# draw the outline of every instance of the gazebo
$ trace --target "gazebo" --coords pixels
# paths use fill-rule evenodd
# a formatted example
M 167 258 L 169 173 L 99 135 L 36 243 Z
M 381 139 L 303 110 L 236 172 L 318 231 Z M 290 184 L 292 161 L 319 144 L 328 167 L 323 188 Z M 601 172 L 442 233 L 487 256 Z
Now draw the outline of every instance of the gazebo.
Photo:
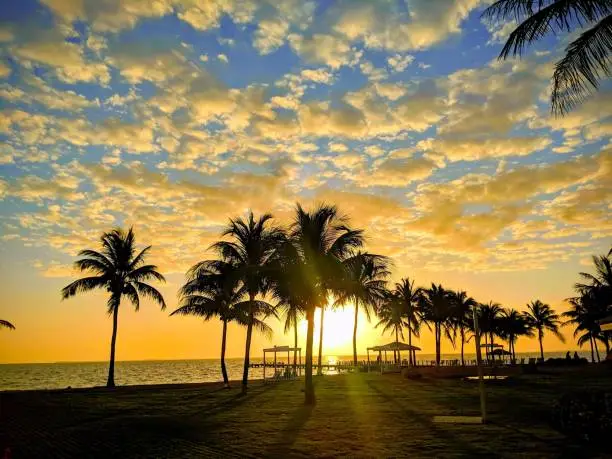
M 387 351 L 392 352 L 398 351 L 396 352 L 406 351 L 413 352 L 422 350 L 419 347 L 396 341 L 390 343 L 383 345 L 375 346 L 367 348 L 368 370 L 369 372 L 370 364 L 370 357 L 369 352 L 371 351 L 379 353 L 379 361 L 381 364 L 381 373 L 382 371 L 382 356 L 384 352 L 384 361 L 387 362 Z M 401 363 L 401 357 L 400 360 Z
M 488 343 L 484 344 L 481 344 L 480 347 L 485 349 L 487 361 L 490 358 L 488 357 L 493 356 L 493 351 L 496 349 L 503 349 L 503 345 L 502 345 L 495 343 Z
M 277 353 L 287 353 L 287 364 L 281 366 L 285 369 L 284 376 L 288 379 L 290 364 L 290 353 L 297 351 L 299 358 L 296 371 L 293 375 L 297 376 L 297 371 L 299 371 L 301 376 L 301 348 L 297 347 L 285 346 L 275 346 L 271 348 L 263 348 L 263 376 L 264 382 L 266 379 L 266 368 L 267 366 L 266 353 L 274 353 L 274 361 L 273 365 L 274 371 L 274 379 L 279 379 L 283 375 L 277 371 Z

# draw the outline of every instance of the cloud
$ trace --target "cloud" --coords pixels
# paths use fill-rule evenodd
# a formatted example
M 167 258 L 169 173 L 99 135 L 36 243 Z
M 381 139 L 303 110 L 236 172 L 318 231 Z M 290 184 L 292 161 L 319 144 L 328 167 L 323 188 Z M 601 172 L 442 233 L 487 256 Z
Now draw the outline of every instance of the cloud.
M 333 69 L 337 69 L 345 65 L 354 65 L 358 59 L 356 52 L 352 49 L 347 41 L 337 36 L 326 34 L 315 34 L 310 37 L 306 37 L 298 34 L 292 34 L 288 36 L 289 43 L 294 51 L 308 62 L 323 64 L 327 65 Z
M 437 167 L 436 163 L 431 160 L 424 157 L 418 158 L 398 158 L 390 157 L 381 163 L 372 171 L 365 172 L 354 178 L 358 186 L 363 187 L 381 186 L 386 187 L 407 187 L 411 182 L 424 180 L 429 177 Z
M 482 140 L 454 138 L 440 138 L 423 140 L 418 142 L 418 147 L 425 151 L 442 154 L 451 161 L 473 161 L 491 158 L 496 158 L 510 156 L 525 156 L 544 149 L 552 144 L 550 137 L 509 137 L 503 138 L 489 138 Z
M 387 60 L 388 65 L 396 72 L 401 72 L 405 70 L 408 66 L 410 64 L 414 61 L 415 57 L 411 55 L 405 55 L 403 56 L 399 54 L 395 54 L 395 55 L 388 57 Z
M 217 59 L 225 63 L 229 63 L 229 61 L 228 57 L 224 54 L 218 54 L 217 57 Z

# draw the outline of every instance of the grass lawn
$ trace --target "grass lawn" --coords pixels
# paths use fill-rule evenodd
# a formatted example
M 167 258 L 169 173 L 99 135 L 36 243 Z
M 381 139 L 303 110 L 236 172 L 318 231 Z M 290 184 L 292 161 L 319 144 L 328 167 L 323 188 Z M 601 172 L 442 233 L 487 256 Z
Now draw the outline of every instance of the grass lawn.
M 434 415 L 479 415 L 479 401 L 476 383 L 457 380 L 405 380 L 400 375 L 350 374 L 339 376 L 325 376 L 316 380 L 317 406 L 311 409 L 304 407 L 300 381 L 269 384 L 253 383 L 248 395 L 240 398 L 238 387 L 226 391 L 217 385 L 126 387 L 113 390 L 99 389 L 0 393 L 0 447 L 10 446 L 13 459 L 55 457 L 61 458 L 204 457 L 270 456 L 275 457 L 347 456 L 472 457 L 606 457 L 602 451 L 593 451 L 566 438 L 552 429 L 549 423 L 551 402 L 565 391 L 587 387 L 612 388 L 612 375 L 521 376 L 517 380 L 488 385 L 489 425 L 459 425 L 433 424 Z

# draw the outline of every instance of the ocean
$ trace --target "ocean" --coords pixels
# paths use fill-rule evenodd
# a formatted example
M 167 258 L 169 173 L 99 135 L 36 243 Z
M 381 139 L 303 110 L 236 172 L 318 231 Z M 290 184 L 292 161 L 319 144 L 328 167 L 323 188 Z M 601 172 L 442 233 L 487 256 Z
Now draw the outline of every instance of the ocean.
M 106 383 L 108 362 L 60 362 L 56 363 L 0 364 L 0 391 L 7 390 L 62 389 L 69 387 L 76 388 L 102 386 Z M 216 382 L 222 380 L 219 359 L 203 359 L 201 360 L 159 360 L 137 361 L 117 361 L 115 368 L 115 385 L 138 385 Z M 225 359 L 230 380 L 238 380 L 242 378 L 243 358 L 238 358 Z M 325 356 L 323 362 L 352 361 L 352 356 Z M 250 379 L 261 379 L 264 371 L 260 368 L 251 368 L 249 374 Z M 430 361 L 435 359 L 435 354 L 417 354 L 418 361 Z M 545 358 L 565 357 L 565 352 L 545 352 Z M 517 353 L 517 359 L 534 357 L 538 357 L 539 353 Z M 458 359 L 460 354 L 443 354 L 442 359 Z M 590 359 L 590 352 L 577 351 L 580 357 Z M 466 359 L 474 359 L 474 354 L 465 354 Z M 253 363 L 261 362 L 261 358 L 252 360 Z M 366 356 L 359 356 L 359 360 L 366 360 Z M 374 360 L 377 356 L 371 356 Z

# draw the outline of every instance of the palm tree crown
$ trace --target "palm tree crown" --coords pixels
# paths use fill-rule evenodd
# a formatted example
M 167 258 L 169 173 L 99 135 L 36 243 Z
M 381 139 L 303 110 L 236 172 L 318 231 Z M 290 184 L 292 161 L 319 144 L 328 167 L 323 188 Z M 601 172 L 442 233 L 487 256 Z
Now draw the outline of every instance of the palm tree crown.
M 514 20 L 520 23 L 510 35 L 500 54 L 501 60 L 511 55 L 521 55 L 526 46 L 550 33 L 571 32 L 579 28 L 590 27 L 570 43 L 565 50 L 565 56 L 556 63 L 553 78 L 553 88 L 551 98 L 553 114 L 564 114 L 585 100 L 588 95 L 599 87 L 599 80 L 610 76 L 612 72 L 610 65 L 610 54 L 612 50 L 612 2 L 605 0 L 497 0 L 482 13 L 487 18 L 501 21 Z
M 539 299 L 528 304 L 525 316 L 528 326 L 533 330 L 537 331 L 540 344 L 541 358 L 543 361 L 544 355 L 542 341 L 545 331 L 549 331 L 554 334 L 557 338 L 563 342 L 566 341 L 559 331 L 559 328 L 561 324 L 559 317 L 549 305 L 542 303 Z

